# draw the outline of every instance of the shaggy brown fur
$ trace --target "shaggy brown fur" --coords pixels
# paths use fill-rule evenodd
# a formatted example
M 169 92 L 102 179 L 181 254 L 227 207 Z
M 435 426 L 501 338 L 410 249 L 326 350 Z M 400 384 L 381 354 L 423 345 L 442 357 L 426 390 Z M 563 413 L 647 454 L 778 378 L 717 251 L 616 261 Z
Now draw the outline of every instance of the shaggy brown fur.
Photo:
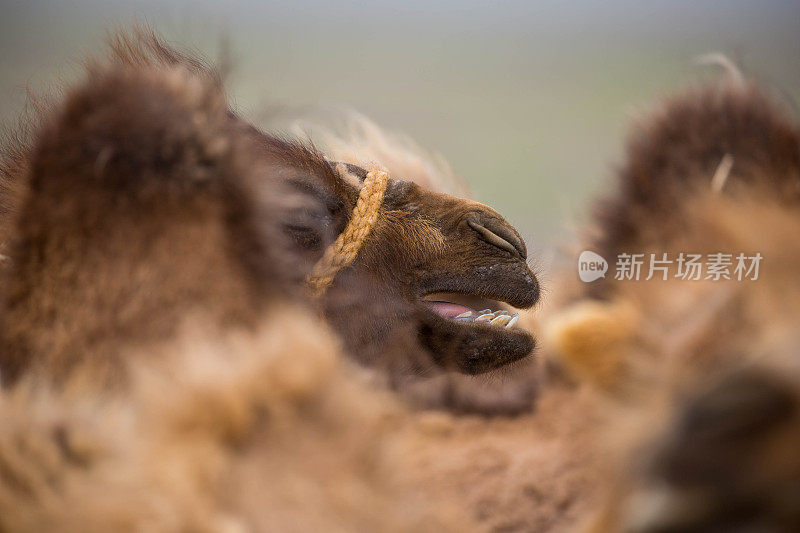
M 24 152 L 31 171 L 10 175 L 32 185 L 16 206 L 15 241 L 6 280 L 12 288 L 4 321 L 16 354 L 5 359 L 5 379 L 16 382 L 0 396 L 0 530 L 126 530 L 301 531 L 320 530 L 434 531 L 562 526 L 575 519 L 587 501 L 581 491 L 596 475 L 584 466 L 593 449 L 579 437 L 585 422 L 593 418 L 592 403 L 572 402 L 558 389 L 544 395 L 542 412 L 512 421 L 413 413 L 362 383 L 359 372 L 342 363 L 327 330 L 291 301 L 305 272 L 344 224 L 356 190 L 313 151 L 260 134 L 227 110 L 216 77 L 198 73 L 195 63 L 173 63 L 156 44 L 139 44 L 156 57 L 140 62 L 142 50 L 94 67 L 94 79 L 69 93 L 63 109 L 49 116 L 33 152 Z M 353 309 L 341 317 L 352 355 L 395 349 L 396 360 L 423 367 L 432 358 L 447 368 L 459 367 L 458 345 L 491 346 L 477 334 L 464 335 L 417 310 L 414 289 L 478 291 L 524 305 L 537 299 L 537 281 L 524 263 L 524 245 L 514 230 L 486 206 L 427 192 L 411 183 L 393 182 L 385 203 L 383 235 L 436 237 L 434 250 L 366 248 L 359 264 L 338 280 L 325 304 L 330 314 Z M 503 237 L 516 252 L 493 246 L 467 224 L 465 216 Z M 121 110 L 136 110 L 130 131 L 120 122 Z M 383 324 L 366 339 L 358 326 Z M 439 217 L 426 216 L 425 205 L 447 211 Z M 35 278 L 57 293 L 24 284 Z M 449 275 L 438 280 L 430 274 L 438 269 Z M 542 446 L 529 449 L 533 438 L 542 438 Z M 397 309 L 414 319 L 397 320 Z M 115 149 L 103 154 L 108 138 Z M 406 278 L 412 266 L 422 272 Z
M 572 531 L 594 508 L 602 496 L 603 479 L 607 479 L 610 453 L 598 445 L 596 429 L 603 421 L 596 396 L 591 390 L 578 390 L 558 385 L 545 387 L 536 403 L 536 412 L 508 418 L 455 417 L 437 412 L 422 413 L 395 437 L 400 445 L 407 448 L 405 474 L 432 494 L 440 496 L 444 501 L 459 501 L 478 524 L 478 531 L 509 532 Z
M 30 377 L 0 396 L 0 531 L 200 531 L 217 532 L 280 531 L 458 531 L 475 527 L 443 501 L 437 501 L 420 485 L 409 486 L 403 475 L 403 458 L 394 445 L 393 432 L 407 415 L 384 393 L 372 388 L 341 360 L 334 337 L 309 313 L 287 306 L 269 316 L 250 333 L 221 331 L 212 324 L 198 322 L 186 324 L 174 340 L 129 356 L 130 385 L 123 395 L 89 391 L 85 384 L 71 382 L 57 390 Z
M 659 179 L 662 167 L 677 181 L 663 189 L 646 183 L 622 187 L 635 192 L 611 202 L 625 211 L 601 219 L 603 251 L 760 251 L 765 257 L 758 283 L 604 282 L 603 301 L 564 285 L 583 301 L 549 328 L 577 387 L 553 379 L 544 389 L 536 413 L 506 420 L 412 412 L 366 382 L 365 374 L 339 359 L 334 338 L 300 303 L 297 290 L 307 269 L 346 222 L 356 189 L 315 152 L 255 131 L 228 110 L 216 79 L 168 55 L 154 63 L 117 58 L 90 84 L 77 88 L 41 132 L 35 154 L 15 161 L 32 188 L 19 203 L 10 271 L 13 355 L 5 363 L 15 372 L 35 340 L 41 372 L 25 372 L 0 398 L 0 530 L 138 530 L 285 531 L 564 530 L 584 520 L 601 499 L 606 503 L 588 524 L 596 530 L 683 531 L 740 526 L 787 531 L 796 528 L 800 395 L 795 317 L 800 306 L 795 280 L 800 254 L 792 244 L 800 227 L 795 201 L 775 194 L 795 187 L 791 137 L 797 126 L 753 87 L 712 86 L 673 101 L 644 128 L 651 140 L 631 152 L 631 161 L 656 161 L 624 176 Z M 409 183 L 393 182 L 382 214 L 388 223 L 376 235 L 393 244 L 411 236 L 428 245 L 402 254 L 374 243 L 334 287 L 323 305 L 351 356 L 392 369 L 478 368 L 487 361 L 463 359 L 484 342 L 442 325 L 416 307 L 420 291 L 477 291 L 517 303 L 536 292 L 524 261 L 469 232 L 464 217 L 478 213 L 483 224 L 522 248 L 515 231 L 485 206 L 430 193 Z M 143 128 L 95 130 L 115 123 L 91 118 L 102 109 L 117 117 L 118 101 L 97 91 L 113 83 Z M 736 146 L 733 169 L 721 194 L 705 189 L 727 149 Z M 125 377 L 125 387 L 95 387 L 97 374 Z M 109 138 L 126 151 L 105 155 L 93 140 Z M 486 264 L 503 264 L 505 279 L 478 275 Z M 457 394 L 459 383 L 448 382 L 437 394 Z M 456 252 L 468 255 L 461 272 L 453 262 Z M 43 376 L 59 369 L 60 387 Z M 53 300 L 33 280 L 60 293 Z M 54 170 L 59 156 L 69 173 Z M 439 271 L 462 275 L 433 279 Z M 493 352 L 489 363 L 506 362 Z
M 4 352 L 2 370 L 4 380 L 13 380 L 33 361 L 60 378 L 81 361 L 91 361 L 112 374 L 116 363 L 105 359 L 119 346 L 132 342 L 142 343 L 171 336 L 180 316 L 196 307 L 217 316 L 220 321 L 240 323 L 252 316 L 269 296 L 266 281 L 277 275 L 259 236 L 245 180 L 234 181 L 249 172 L 262 173 L 266 170 L 244 165 L 238 153 L 258 150 L 243 132 L 232 140 L 225 130 L 232 129 L 220 93 L 179 68 L 159 72 L 122 67 L 111 72 L 96 72 L 92 85 L 73 95 L 58 116 L 45 126 L 32 153 L 27 191 L 15 222 L 17 229 L 9 256 L 12 263 L 4 284 L 6 307 L 3 317 Z
M 200 310 L 221 324 L 250 327 L 275 294 L 299 294 L 306 273 L 348 221 L 364 171 L 352 165 L 343 177 L 318 152 L 259 132 L 229 109 L 218 75 L 200 63 L 170 50 L 152 35 L 140 33 L 133 37 L 116 37 L 110 60 L 92 64 L 87 82 L 68 92 L 63 104 L 46 116 L 33 144 L 5 165 L 5 180 L 27 187 L 7 232 L 13 236 L 4 288 L 3 334 L 7 348 L 0 359 L 3 380 L 13 382 L 29 365 L 40 366 L 60 380 L 77 365 L 89 364 L 99 376 L 118 378 L 117 348 L 134 343 L 141 345 L 169 338 L 184 315 Z M 430 310 L 419 299 L 430 293 L 445 291 L 505 301 L 517 307 L 530 307 L 538 298 L 538 282 L 526 263 L 525 247 L 518 233 L 496 212 L 481 204 L 429 191 L 409 182 L 390 180 L 377 224 L 353 266 L 340 275 L 322 306 L 356 359 L 398 375 L 439 367 L 473 374 L 487 371 L 528 356 L 535 342 L 528 332 L 452 321 Z
M 598 226 L 590 244 L 603 257 L 615 257 L 622 251 L 630 253 L 657 248 L 674 237 L 686 234 L 691 230 L 682 222 L 696 211 L 685 199 L 710 192 L 712 177 L 726 156 L 732 158 L 733 164 L 724 186 L 725 194 L 732 197 L 764 196 L 766 202 L 796 206 L 800 200 L 800 151 L 798 126 L 782 104 L 752 83 L 729 82 L 690 89 L 665 100 L 659 108 L 634 128 L 629 137 L 626 162 L 619 172 L 618 192 L 599 203 L 596 212 Z M 607 284 L 601 282 L 590 285 L 595 295 L 606 289 Z
M 598 531 L 794 531 L 799 527 L 800 433 L 796 432 L 800 407 L 800 339 L 795 318 L 800 310 L 800 286 L 795 279 L 800 260 L 796 237 L 800 224 L 797 200 L 800 189 L 800 131 L 795 120 L 758 87 L 724 82 L 698 88 L 671 99 L 642 126 L 634 130 L 619 195 L 602 203 L 598 237 L 592 245 L 611 262 L 617 253 L 714 253 L 759 253 L 763 256 L 758 281 L 684 281 L 680 280 L 618 281 L 609 275 L 597 289 L 583 285 L 584 298 L 551 322 L 551 335 L 563 365 L 619 402 L 610 410 L 607 431 L 598 432 L 610 448 L 616 449 L 619 473 L 608 487 L 608 504 L 592 527 Z M 712 178 L 726 153 L 734 162 L 723 188 L 712 189 Z

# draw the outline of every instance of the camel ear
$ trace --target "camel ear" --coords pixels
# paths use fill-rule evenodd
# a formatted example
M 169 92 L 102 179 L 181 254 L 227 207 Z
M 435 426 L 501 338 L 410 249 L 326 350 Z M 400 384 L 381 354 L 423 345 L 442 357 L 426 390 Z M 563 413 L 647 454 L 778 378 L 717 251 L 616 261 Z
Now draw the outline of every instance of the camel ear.
M 363 168 L 352 164 L 333 161 L 329 163 L 333 168 L 338 178 L 338 185 L 336 188 L 336 193 L 345 204 L 352 209 L 355 205 L 357 201 L 359 193 L 367 176 L 367 171 Z

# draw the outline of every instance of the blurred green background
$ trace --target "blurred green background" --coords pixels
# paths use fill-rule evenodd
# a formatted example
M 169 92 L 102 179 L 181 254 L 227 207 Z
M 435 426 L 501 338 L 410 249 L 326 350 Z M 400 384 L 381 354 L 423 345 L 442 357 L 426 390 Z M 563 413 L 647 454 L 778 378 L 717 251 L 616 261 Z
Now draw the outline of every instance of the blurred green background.
M 412 0 L 397 3 L 296 1 L 195 1 L 3 0 L 0 17 L 0 119 L 8 126 L 24 107 L 26 86 L 39 91 L 80 73 L 80 58 L 97 47 L 110 27 L 136 20 L 149 23 L 170 40 L 216 58 L 227 41 L 235 67 L 230 86 L 239 110 L 256 119 L 274 105 L 343 104 L 363 112 L 388 129 L 404 131 L 427 148 L 440 152 L 472 187 L 478 199 L 497 208 L 522 230 L 532 247 L 542 254 L 567 235 L 586 215 L 587 199 L 608 185 L 615 161 L 620 158 L 626 124 L 634 113 L 671 89 L 714 74 L 713 69 L 696 67 L 692 59 L 707 52 L 725 52 L 748 73 L 781 89 L 790 103 L 800 98 L 800 1 L 667 1 L 480 2 L 472 0 L 440 2 Z

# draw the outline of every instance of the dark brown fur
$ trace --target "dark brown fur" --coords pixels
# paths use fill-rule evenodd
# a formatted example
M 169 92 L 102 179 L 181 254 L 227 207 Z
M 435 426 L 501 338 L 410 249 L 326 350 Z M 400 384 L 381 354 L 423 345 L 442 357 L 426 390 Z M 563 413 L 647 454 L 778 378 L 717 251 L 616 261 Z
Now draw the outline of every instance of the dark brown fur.
M 375 343 L 375 339 L 400 333 L 418 337 L 422 347 L 431 354 L 437 366 L 474 374 L 517 360 L 521 354 L 530 352 L 533 344 L 522 335 L 514 336 L 488 328 L 466 329 L 420 309 L 413 302 L 426 293 L 445 291 L 479 295 L 508 302 L 516 307 L 530 307 L 539 298 L 536 278 L 521 258 L 485 242 L 466 222 L 474 217 L 508 226 L 498 213 L 478 203 L 428 191 L 410 182 L 392 181 L 373 238 L 369 240 L 352 270 L 344 274 L 339 284 L 331 292 L 329 302 L 333 302 L 330 317 L 339 328 L 349 332 L 354 317 L 365 312 L 377 327 L 345 334 L 346 342 L 351 343 L 355 352 L 365 354 L 371 359 L 382 357 L 375 349 L 385 350 L 395 343 Z M 369 280 L 373 288 L 366 301 L 363 294 L 348 295 L 352 287 Z M 507 360 L 497 359 L 504 353 L 510 353 Z M 406 347 L 408 342 L 399 342 L 399 346 Z M 403 328 L 405 322 L 411 329 Z

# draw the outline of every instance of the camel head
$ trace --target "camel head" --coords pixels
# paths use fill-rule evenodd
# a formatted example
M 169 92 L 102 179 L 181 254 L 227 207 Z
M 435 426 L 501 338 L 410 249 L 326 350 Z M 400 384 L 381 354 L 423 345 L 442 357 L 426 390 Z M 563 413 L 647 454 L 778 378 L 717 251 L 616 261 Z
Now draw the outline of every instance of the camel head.
M 312 268 L 347 226 L 367 175 L 363 168 L 333 164 L 312 148 L 258 130 L 230 109 L 218 77 L 151 38 L 118 42 L 110 61 L 93 66 L 90 79 L 70 90 L 61 105 L 46 113 L 29 146 L 20 147 L 22 166 L 0 166 L 0 176 L 25 185 L 26 195 L 9 199 L 15 213 L 3 227 L 14 239 L 1 251 L 9 256 L 0 304 L 0 328 L 6 349 L 0 360 L 3 378 L 10 382 L 34 364 L 62 377 L 87 361 L 95 361 L 114 376 L 123 374 L 122 346 L 167 340 L 187 317 L 198 313 L 219 324 L 251 326 L 274 301 L 297 301 Z M 389 179 L 377 209 L 373 227 L 352 263 L 339 272 L 321 300 L 316 299 L 354 357 L 372 365 L 388 358 L 404 367 L 454 369 L 474 375 L 526 357 L 535 346 L 531 335 L 516 328 L 509 306 L 524 308 L 534 305 L 540 295 L 536 277 L 526 264 L 526 248 L 518 232 L 496 212 L 481 204 L 425 190 L 411 182 Z
M 428 190 L 412 182 L 390 177 L 372 229 L 352 264 L 338 274 L 325 298 L 328 317 L 343 334 L 345 342 L 364 357 L 374 359 L 374 355 L 364 355 L 390 333 L 400 332 L 416 344 L 416 348 L 427 353 L 435 366 L 470 374 L 482 373 L 526 357 L 532 352 L 535 342 L 529 333 L 516 327 L 518 316 L 511 308 L 529 308 L 539 300 L 539 283 L 527 263 L 526 246 L 518 231 L 493 209 L 476 202 Z M 367 174 L 365 169 L 357 166 L 332 163 L 335 175 L 313 183 L 297 182 L 298 189 L 314 190 L 326 208 L 329 222 L 339 234 L 348 222 Z M 320 249 L 322 240 L 297 228 L 289 228 L 296 233 L 296 242 Z

